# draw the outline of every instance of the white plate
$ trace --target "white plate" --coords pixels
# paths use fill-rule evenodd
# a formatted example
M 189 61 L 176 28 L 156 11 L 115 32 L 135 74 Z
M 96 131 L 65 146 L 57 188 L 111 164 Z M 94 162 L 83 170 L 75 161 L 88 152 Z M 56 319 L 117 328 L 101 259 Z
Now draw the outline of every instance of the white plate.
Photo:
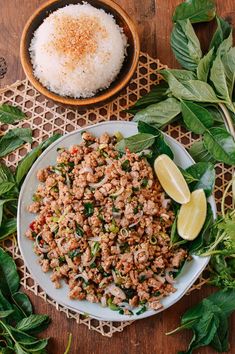
M 57 147 L 68 147 L 81 142 L 81 132 L 85 130 L 90 132 L 97 136 L 105 132 L 112 134 L 118 131 L 122 133 L 124 138 L 137 133 L 137 126 L 135 122 L 110 121 L 87 127 L 70 133 L 62 137 L 46 149 L 46 150 L 36 161 L 29 172 L 22 186 L 19 199 L 17 223 L 18 237 L 18 244 L 26 265 L 32 276 L 44 291 L 57 302 L 79 313 L 85 313 L 100 320 L 119 321 L 124 321 L 144 318 L 155 314 L 160 311 L 149 310 L 140 315 L 129 316 L 120 314 L 107 308 L 103 308 L 98 304 L 94 304 L 87 301 L 70 300 L 68 297 L 68 287 L 64 282 L 60 289 L 55 289 L 53 284 L 50 279 L 49 273 L 43 273 L 38 262 L 38 258 L 33 251 L 33 242 L 28 239 L 24 236 L 29 224 L 34 220 L 34 215 L 27 212 L 27 206 L 31 204 L 33 193 L 35 192 L 38 182 L 36 178 L 36 172 L 40 169 L 56 163 Z M 179 276 L 175 285 L 177 291 L 162 300 L 165 309 L 171 306 L 177 302 L 193 284 L 206 266 L 208 262 L 209 258 L 194 256 L 191 262 L 187 262 Z M 173 152 L 175 157 L 174 161 L 182 168 L 186 168 L 194 163 L 194 161 L 183 147 L 179 143 L 169 136 L 165 134 L 165 139 L 170 146 Z M 211 196 L 209 199 L 214 215 L 216 215 L 216 208 L 214 199 Z

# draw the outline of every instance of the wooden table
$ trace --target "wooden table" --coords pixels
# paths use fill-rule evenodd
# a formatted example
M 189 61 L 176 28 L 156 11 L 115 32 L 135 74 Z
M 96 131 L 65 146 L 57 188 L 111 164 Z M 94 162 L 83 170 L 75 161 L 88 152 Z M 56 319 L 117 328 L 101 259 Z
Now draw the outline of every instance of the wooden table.
M 174 306 L 163 313 L 145 320 L 137 321 L 129 327 L 125 328 L 123 333 L 116 334 L 110 340 L 93 331 L 89 331 L 84 325 L 78 325 L 72 320 L 68 320 L 64 314 L 59 313 L 56 309 L 35 296 L 29 294 L 37 313 L 47 313 L 52 319 L 52 323 L 43 336 L 51 336 L 50 344 L 48 350 L 49 354 L 63 354 L 66 346 L 69 331 L 73 334 L 71 354 L 168 354 L 173 354 L 185 348 L 190 340 L 191 334 L 184 331 L 173 336 L 167 337 L 163 334 L 179 325 L 180 317 L 184 311 L 212 292 L 212 288 L 205 287 L 200 291 L 195 291 L 190 296 L 186 296 Z M 169 43 L 172 24 L 171 17 L 174 8 L 181 0 L 116 0 L 129 14 L 137 22 L 143 51 L 148 52 L 151 56 L 159 58 L 161 62 L 171 67 L 176 67 L 176 62 L 171 51 Z M 1 23 L 0 40 L 0 56 L 6 59 L 8 70 L 4 78 L 0 79 L 0 88 L 25 77 L 19 59 L 19 45 L 21 33 L 27 18 L 44 0 L 0 0 L 0 19 Z M 218 10 L 221 16 L 228 18 L 235 27 L 235 0 L 217 0 Z M 205 49 L 215 24 L 210 23 L 202 26 L 196 26 Z M 235 338 L 230 335 L 231 349 L 229 353 L 235 353 Z M 214 353 L 212 349 L 204 348 L 195 352 L 198 353 Z M 235 315 L 231 324 L 231 329 L 235 327 Z

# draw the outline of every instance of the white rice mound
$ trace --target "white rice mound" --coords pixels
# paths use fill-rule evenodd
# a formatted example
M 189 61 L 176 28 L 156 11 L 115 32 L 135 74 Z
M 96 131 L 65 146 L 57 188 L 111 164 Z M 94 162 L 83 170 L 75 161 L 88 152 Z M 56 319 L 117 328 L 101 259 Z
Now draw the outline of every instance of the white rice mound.
M 59 9 L 48 16 L 35 32 L 29 49 L 35 77 L 47 88 L 51 91 L 62 96 L 67 96 L 77 98 L 85 98 L 94 96 L 97 92 L 103 89 L 108 88 L 117 76 L 121 69 L 125 56 L 127 44 L 127 40 L 122 28 L 117 25 L 112 15 L 108 14 L 103 9 L 98 9 L 84 2 L 83 4 L 71 5 Z

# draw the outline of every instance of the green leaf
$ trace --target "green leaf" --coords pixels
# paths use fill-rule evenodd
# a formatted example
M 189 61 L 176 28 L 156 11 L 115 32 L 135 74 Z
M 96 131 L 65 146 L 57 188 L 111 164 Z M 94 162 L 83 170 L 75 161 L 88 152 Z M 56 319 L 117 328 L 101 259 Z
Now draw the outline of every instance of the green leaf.
M 44 141 L 35 148 L 28 153 L 20 162 L 17 167 L 16 172 L 16 181 L 19 186 L 35 161 L 46 148 L 55 141 L 62 136 L 60 135 L 62 134 L 56 134 Z
M 211 129 L 205 132 L 204 135 L 204 143 L 206 148 L 213 157 L 218 161 L 223 162 L 229 165 L 234 165 L 235 163 L 235 142 L 232 136 L 227 131 L 222 128 L 211 128 Z
M 210 78 L 214 86 L 219 97 L 223 100 L 227 102 L 230 102 L 230 97 L 228 88 L 226 78 L 224 67 L 221 59 L 220 56 L 217 56 L 214 61 L 211 69 L 211 73 Z
M 15 180 L 13 172 L 3 163 L 0 163 L 0 183 L 7 182 L 11 182 L 15 183 Z
M 21 321 L 17 323 L 16 328 L 24 332 L 32 334 L 37 334 L 47 328 L 50 322 L 49 316 L 45 315 L 41 315 L 31 314 L 30 316 L 21 320 Z
M 191 23 L 206 22 L 210 21 L 215 17 L 216 11 L 215 0 L 187 0 L 176 7 L 176 8 L 173 15 L 173 20 L 174 22 L 185 19 L 189 19 Z
M 229 37 L 223 40 L 223 41 L 218 48 L 217 52 L 217 56 L 218 55 L 221 57 L 227 52 L 229 51 L 233 44 L 233 38 L 232 31 L 231 31 L 229 36 L 227 36 Z
M 210 343 L 210 344 L 213 348 L 219 352 L 227 352 L 229 349 L 228 337 L 229 333 L 228 328 L 228 321 L 226 317 L 223 313 L 220 313 L 219 316 L 220 323 L 217 331 L 213 339 Z
M 17 292 L 13 294 L 12 293 L 12 298 L 14 302 L 19 309 L 25 317 L 31 315 L 33 311 L 31 302 L 30 301 L 27 295 L 21 292 Z
M 199 162 L 202 161 L 215 163 L 216 160 L 214 159 L 205 147 L 203 141 L 200 140 L 193 143 L 193 144 L 188 150 L 189 153 L 195 161 L 195 162 Z
M 0 185 L 0 196 L 10 191 L 15 185 L 15 183 L 13 182 L 2 182 Z
M 1 280 L 0 285 L 0 289 L 5 297 L 9 297 L 10 296 L 18 291 L 19 285 L 20 280 L 19 277 L 15 263 L 11 257 L 1 248 L 0 249 L 0 278 Z
M 232 31 L 232 28 L 228 22 L 219 17 L 216 17 L 217 23 L 217 28 L 211 41 L 210 45 L 210 49 L 214 48 L 216 52 L 222 42 L 229 37 Z
M 231 314 L 234 310 L 235 312 L 235 289 L 224 289 L 214 293 L 208 297 L 209 300 L 219 307 L 226 317 L 227 316 L 231 315 Z
M 171 72 L 174 77 L 178 80 L 183 83 L 184 82 L 189 81 L 187 80 L 192 80 L 197 79 L 197 77 L 195 73 L 191 71 L 187 70 L 179 69 L 170 69 Z
M 228 91 L 230 99 L 232 99 L 233 92 L 235 80 L 235 48 L 231 48 L 230 50 L 223 55 L 222 59 L 223 67 L 225 74 Z
M 15 345 L 14 349 L 16 354 L 28 354 L 28 352 L 23 349 L 20 344 L 16 342 Z
M 0 104 L 0 121 L 1 123 L 10 124 L 16 123 L 16 122 L 25 118 L 26 118 L 26 115 L 17 107 L 6 104 L 2 104 L 1 106 Z
M 26 142 L 32 143 L 32 134 L 31 129 L 27 128 L 16 128 L 9 131 L 4 135 L 0 138 L 0 157 L 3 157 L 8 154 L 15 150 L 21 146 Z
M 168 155 L 172 160 L 174 157 L 173 153 L 169 146 L 165 141 L 164 137 L 160 130 L 142 121 L 138 121 L 138 131 L 141 133 L 147 133 L 152 134 L 155 136 L 155 140 L 151 148 L 153 152 L 153 153 L 150 159 L 150 163 L 153 163 L 156 157 L 162 154 Z
M 169 98 L 161 102 L 151 105 L 137 113 L 134 118 L 134 121 L 143 121 L 155 127 L 159 128 L 168 124 L 175 118 L 177 117 L 181 110 L 179 101 L 174 98 Z
M 15 232 L 16 232 L 17 227 L 16 226 L 16 218 L 12 218 L 2 222 L 1 226 L 0 227 L 0 240 L 2 240 L 4 239 Z
M 198 64 L 202 56 L 201 48 L 200 43 L 191 24 L 189 20 L 181 20 L 176 23 L 173 28 L 171 35 L 171 46 L 175 56 L 178 61 L 184 68 L 192 71 L 196 70 Z
M 198 80 L 207 82 L 211 65 L 213 61 L 214 57 L 214 49 L 212 48 L 208 53 L 201 58 L 198 64 L 197 71 L 197 76 Z
M 4 318 L 8 317 L 10 315 L 15 311 L 13 310 L 6 310 L 4 311 L 0 311 L 0 317 L 1 319 Z
M 199 162 L 187 168 L 186 171 L 188 173 L 195 179 L 190 185 L 190 190 L 193 191 L 197 189 L 203 189 L 207 197 L 209 197 L 212 193 L 214 188 L 215 182 L 215 176 L 216 178 L 215 172 L 214 165 L 210 163 L 206 162 Z
M 181 101 L 181 107 L 183 119 L 185 124 L 188 129 L 197 134 L 201 134 L 205 132 L 206 129 L 212 127 L 213 123 L 213 118 L 209 111 L 206 109 L 197 104 L 191 102 L 185 101 Z
M 139 152 L 150 147 L 154 142 L 155 140 L 155 136 L 151 134 L 140 133 L 142 134 L 137 134 L 127 138 L 122 139 L 121 141 L 116 144 L 116 149 L 121 152 L 125 153 L 127 148 L 128 150 L 129 148 L 130 152 Z
M 143 109 L 149 106 L 149 105 L 157 103 L 166 98 L 169 90 L 169 87 L 165 81 L 161 81 L 160 83 L 152 88 L 150 92 L 149 92 L 138 100 L 132 107 L 125 111 L 132 114 L 134 114 L 138 112 L 138 111 Z
M 179 99 L 194 101 L 199 102 L 204 102 L 217 103 L 222 102 L 216 95 L 211 86 L 204 82 L 199 80 L 190 80 L 184 83 L 179 82 L 174 76 L 171 72 L 171 70 L 163 69 L 160 73 L 168 83 L 171 91 L 174 96 Z

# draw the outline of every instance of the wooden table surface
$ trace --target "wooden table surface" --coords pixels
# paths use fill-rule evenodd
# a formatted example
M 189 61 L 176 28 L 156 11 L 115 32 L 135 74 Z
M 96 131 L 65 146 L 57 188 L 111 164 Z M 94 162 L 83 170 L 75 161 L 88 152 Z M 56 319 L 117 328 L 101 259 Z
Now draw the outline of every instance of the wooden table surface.
M 181 316 L 187 308 L 195 304 L 212 291 L 212 287 L 205 287 L 200 291 L 194 291 L 190 296 L 186 296 L 174 306 L 160 314 L 144 320 L 137 321 L 130 326 L 126 327 L 122 333 L 116 334 L 111 338 L 106 338 L 82 325 L 78 325 L 72 320 L 68 320 L 63 313 L 59 313 L 56 309 L 35 296 L 29 294 L 37 313 L 47 313 L 52 319 L 52 323 L 44 335 L 52 337 L 48 349 L 49 354 L 64 354 L 69 332 L 74 334 L 70 354 L 173 354 L 180 350 L 185 349 L 192 335 L 184 331 L 168 338 L 164 333 L 174 328 L 178 325 Z M 171 51 L 169 41 L 172 26 L 171 17 L 174 8 L 181 0 L 116 0 L 129 14 L 138 26 L 142 50 L 148 52 L 151 56 L 159 58 L 161 62 L 171 67 L 176 67 L 176 62 Z M 25 77 L 19 59 L 19 45 L 21 33 L 25 22 L 38 5 L 42 4 L 44 0 L 0 0 L 0 57 L 4 57 L 7 63 L 8 71 L 4 78 L 0 79 L 0 88 Z M 229 19 L 235 27 L 235 0 L 217 0 L 218 11 L 220 15 Z M 215 24 L 211 23 L 196 27 L 205 49 Z M 229 353 L 235 353 L 235 337 L 233 333 L 230 337 L 231 347 Z M 204 348 L 194 352 L 199 353 L 215 353 L 212 349 Z M 231 329 L 235 327 L 235 315 L 231 323 Z

